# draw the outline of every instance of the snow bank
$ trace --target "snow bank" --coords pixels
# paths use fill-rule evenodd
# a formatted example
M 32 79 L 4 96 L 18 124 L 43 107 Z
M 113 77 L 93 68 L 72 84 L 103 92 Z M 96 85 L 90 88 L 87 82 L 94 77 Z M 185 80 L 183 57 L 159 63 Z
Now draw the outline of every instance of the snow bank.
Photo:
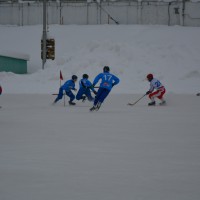
M 0 81 L 4 88 L 5 93 L 53 93 L 58 90 L 59 84 L 59 71 L 61 70 L 65 80 L 69 79 L 72 74 L 76 74 L 80 79 L 83 73 L 88 73 L 91 80 L 99 73 L 102 72 L 103 65 L 109 65 L 112 73 L 118 76 L 121 80 L 120 84 L 113 90 L 113 93 L 144 93 L 149 87 L 148 82 L 144 81 L 146 74 L 153 73 L 166 86 L 167 92 L 176 93 L 197 93 L 200 89 L 200 59 L 199 55 L 200 49 L 200 42 L 199 38 L 200 32 L 200 27 L 182 27 L 176 26 L 170 27 L 166 26 L 152 25 L 147 26 L 135 25 L 99 25 L 81 26 L 71 25 L 65 26 L 53 25 L 49 27 L 49 34 L 55 36 L 56 50 L 56 58 L 54 61 L 48 60 L 45 66 L 45 70 L 42 70 L 42 62 L 40 57 L 41 49 L 40 43 L 42 32 L 42 26 L 26 26 L 24 27 L 0 26 L 1 35 L 0 40 L 1 45 L 0 50 L 15 51 L 25 52 L 31 56 L 28 66 L 29 75 L 17 75 L 9 73 L 0 73 Z

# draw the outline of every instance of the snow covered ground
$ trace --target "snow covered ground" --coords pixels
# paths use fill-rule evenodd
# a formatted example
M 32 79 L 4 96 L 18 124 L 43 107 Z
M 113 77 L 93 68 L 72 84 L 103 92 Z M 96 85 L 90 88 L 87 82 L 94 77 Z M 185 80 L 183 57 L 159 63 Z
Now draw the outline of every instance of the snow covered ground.
M 41 70 L 42 64 L 40 57 L 40 42 L 42 31 L 42 26 L 28 26 L 22 27 L 0 26 L 0 51 L 8 51 L 30 55 L 28 66 L 29 75 L 18 75 L 11 73 L 0 72 L 0 83 L 3 88 L 3 93 L 0 97 L 0 157 L 0 199 L 5 200 L 200 200 L 200 194 L 200 119 L 200 97 L 194 95 L 200 91 L 200 42 L 199 38 L 200 28 L 196 27 L 139 26 L 135 25 L 67 26 L 53 25 L 49 27 L 50 33 L 56 40 L 56 60 L 46 62 L 45 70 Z M 90 102 L 78 102 L 76 107 L 64 106 L 62 101 L 52 107 L 52 103 L 55 97 L 50 94 L 57 92 L 59 87 L 59 72 L 62 71 L 65 80 L 69 79 L 73 73 L 81 77 L 83 73 L 89 73 L 91 81 L 101 71 L 104 65 L 109 65 L 112 72 L 120 78 L 120 84 L 114 88 L 110 95 L 98 112 L 89 112 Z M 132 107 L 127 106 L 127 102 L 133 102 L 140 98 L 149 88 L 149 83 L 144 80 L 147 73 L 153 73 L 166 86 L 167 92 L 166 96 L 167 106 L 147 107 L 148 99 L 144 98 Z
M 1 97 L 1 103 L 3 107 L 0 111 L 0 126 L 1 130 L 0 139 L 0 195 L 2 200 L 64 200 L 138 200 L 199 200 L 200 196 L 200 132 L 200 101 L 199 97 L 192 95 L 169 94 L 167 98 L 168 106 L 147 107 L 147 99 L 143 99 L 131 108 L 125 104 L 128 100 L 135 101 L 142 95 L 124 95 L 116 94 L 110 96 L 99 112 L 89 112 L 90 102 L 80 103 L 75 107 L 64 106 L 62 101 L 52 107 L 53 96 L 39 94 L 7 94 Z
M 43 72 L 42 70 L 41 51 L 41 46 L 40 42 L 42 35 L 42 26 L 26 26 L 22 27 L 4 26 L 0 26 L 0 51 L 10 51 L 30 55 L 30 60 L 28 63 L 28 70 L 31 74 L 22 76 L 11 74 L 13 73 L 0 73 L 0 82 L 3 86 L 5 93 L 44 93 L 48 94 L 58 90 L 59 82 L 59 72 L 61 69 L 65 80 L 70 78 L 73 73 L 81 77 L 83 73 L 88 73 L 92 80 L 101 71 L 104 65 L 109 65 L 113 73 L 120 77 L 121 81 L 120 85 L 113 90 L 114 93 L 144 93 L 148 87 L 148 83 L 143 81 L 148 73 L 152 73 L 164 83 L 168 92 L 175 93 L 183 93 L 194 94 L 200 91 L 200 58 L 199 54 L 200 50 L 200 42 L 199 38 L 200 32 L 200 27 L 187 27 L 173 26 L 173 27 L 153 25 L 146 26 L 136 25 L 109 25 L 79 26 L 75 25 L 65 26 L 53 25 L 49 26 L 49 35 L 54 37 L 56 42 L 56 59 L 53 61 L 48 61 Z

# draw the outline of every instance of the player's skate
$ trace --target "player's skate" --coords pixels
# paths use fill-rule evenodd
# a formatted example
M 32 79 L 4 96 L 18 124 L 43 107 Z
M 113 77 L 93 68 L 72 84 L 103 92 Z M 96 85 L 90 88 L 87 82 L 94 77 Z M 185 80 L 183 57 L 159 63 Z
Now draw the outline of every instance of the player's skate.
M 166 105 L 166 101 L 164 99 L 163 101 L 158 104 L 160 105 L 163 106 L 161 105 Z
M 86 100 L 86 96 L 83 96 L 82 98 L 82 102 L 85 102 Z
M 71 101 L 67 102 L 70 104 L 68 105 L 75 105 L 77 104 Z
M 90 108 L 90 111 L 94 111 L 96 108 L 96 106 L 92 106 L 94 107 Z
M 148 103 L 148 106 L 155 106 L 156 102 L 155 104 L 155 101 Z
M 96 109 L 94 110 L 98 111 L 99 110 L 101 106 L 101 102 L 98 102 L 96 106 Z

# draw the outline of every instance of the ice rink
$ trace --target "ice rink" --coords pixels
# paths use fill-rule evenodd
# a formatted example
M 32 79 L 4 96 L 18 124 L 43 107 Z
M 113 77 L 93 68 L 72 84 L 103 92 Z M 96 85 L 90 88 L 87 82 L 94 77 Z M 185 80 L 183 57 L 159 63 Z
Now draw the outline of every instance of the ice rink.
M 141 94 L 123 95 L 118 94 L 110 95 L 102 107 L 98 112 L 89 112 L 92 103 L 86 102 L 78 102 L 76 107 L 68 106 L 64 107 L 62 101 L 55 105 L 51 105 L 54 97 L 50 95 L 34 94 L 4 94 L 0 99 L 1 108 L 0 115 L 0 199 L 5 200 L 200 200 L 200 192 L 200 97 L 193 95 L 166 94 L 167 106 L 147 107 L 148 99 L 144 98 L 133 107 L 126 106 L 127 102 L 133 102 L 142 96 Z

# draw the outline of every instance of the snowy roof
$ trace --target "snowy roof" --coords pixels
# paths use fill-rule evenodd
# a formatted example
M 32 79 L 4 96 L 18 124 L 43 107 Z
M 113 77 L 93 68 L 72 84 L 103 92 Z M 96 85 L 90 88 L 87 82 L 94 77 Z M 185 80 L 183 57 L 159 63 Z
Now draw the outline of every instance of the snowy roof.
M 25 60 L 29 61 L 30 59 L 30 55 L 18 52 L 10 51 L 2 51 L 1 53 L 0 51 L 0 56 L 2 56 L 14 58 Z

